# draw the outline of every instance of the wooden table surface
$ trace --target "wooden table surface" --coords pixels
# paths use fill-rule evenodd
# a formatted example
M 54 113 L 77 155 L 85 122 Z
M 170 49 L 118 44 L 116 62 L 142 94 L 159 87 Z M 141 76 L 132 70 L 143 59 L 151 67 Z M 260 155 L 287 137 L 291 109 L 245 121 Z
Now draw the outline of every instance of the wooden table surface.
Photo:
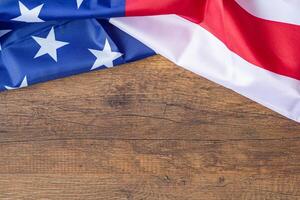
M 129 200 L 232 200 L 293 200 L 300 199 L 300 125 L 273 112 L 231 91 L 176 66 L 160 56 L 156 56 L 146 60 L 112 69 L 94 72 L 41 84 L 24 89 L 0 93 L 0 199 L 55 199 L 70 200 L 77 199 L 90 200 L 99 199 L 108 200 L 112 199 Z

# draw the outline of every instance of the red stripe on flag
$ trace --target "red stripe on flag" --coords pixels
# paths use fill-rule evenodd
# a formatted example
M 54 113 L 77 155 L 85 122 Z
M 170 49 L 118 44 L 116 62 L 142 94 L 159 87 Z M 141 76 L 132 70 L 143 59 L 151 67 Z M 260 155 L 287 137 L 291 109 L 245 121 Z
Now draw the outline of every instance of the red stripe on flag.
M 200 22 L 203 16 L 204 11 L 203 13 L 205 2 L 206 1 L 200 0 L 160 0 L 162 1 L 156 0 L 126 0 L 126 16 L 143 16 L 150 15 L 171 14 L 175 14 L 180 15 L 194 22 Z
M 234 1 L 213 0 L 215 1 L 207 1 L 206 10 L 204 20 L 200 25 L 212 33 L 225 43 L 231 50 L 251 63 L 276 73 L 294 78 L 300 80 L 300 59 L 299 55 L 300 51 L 300 26 L 283 23 L 275 22 L 258 18 L 250 14 L 242 8 Z
M 181 0 L 164 0 L 160 1 L 154 0 L 127 0 L 126 10 L 126 14 L 130 16 L 166 14 L 177 14 L 189 19 L 194 22 L 198 23 L 217 37 L 231 50 L 249 62 L 255 65 L 273 72 L 300 80 L 300 26 L 271 21 L 258 18 L 250 14 L 241 7 L 233 0 L 212 0 L 214 1 L 194 0 L 185 1 Z

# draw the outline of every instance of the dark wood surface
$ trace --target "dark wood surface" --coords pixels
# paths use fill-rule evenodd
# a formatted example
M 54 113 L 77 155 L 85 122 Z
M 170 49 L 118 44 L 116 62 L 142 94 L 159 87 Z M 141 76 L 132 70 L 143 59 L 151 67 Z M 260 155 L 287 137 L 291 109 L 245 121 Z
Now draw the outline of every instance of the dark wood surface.
M 143 61 L 134 63 L 117 68 L 80 75 L 37 85 L 25 89 L 0 93 L 0 199 L 76 199 L 91 200 L 98 199 L 145 200 L 183 200 L 187 199 L 198 200 L 275 200 L 300 199 L 300 125 L 277 114 L 231 91 L 178 67 L 158 55 Z

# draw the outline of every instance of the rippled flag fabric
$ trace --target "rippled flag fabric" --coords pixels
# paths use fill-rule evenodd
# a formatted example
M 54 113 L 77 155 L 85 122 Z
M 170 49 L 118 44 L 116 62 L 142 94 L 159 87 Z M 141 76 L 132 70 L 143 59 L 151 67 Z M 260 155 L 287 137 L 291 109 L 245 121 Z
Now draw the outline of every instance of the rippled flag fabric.
M 107 0 L 96 1 L 92 0 L 33 0 L 0 0 L 0 90 L 6 90 L 19 88 L 45 81 L 93 70 L 108 68 L 118 65 L 147 57 L 154 54 L 153 50 L 147 47 L 137 40 L 109 23 L 106 19 L 116 16 L 124 16 L 125 8 L 124 1 L 116 0 L 109 1 Z
M 293 120 L 300 122 L 300 59 L 298 55 L 300 50 L 300 2 L 293 0 L 166 0 L 161 1 L 153 0 L 0 0 L 0 41 L 2 49 L 0 63 L 0 90 L 13 89 L 48 80 L 97 69 L 101 69 L 136 60 L 158 53 L 162 55 L 179 65 L 241 94 Z

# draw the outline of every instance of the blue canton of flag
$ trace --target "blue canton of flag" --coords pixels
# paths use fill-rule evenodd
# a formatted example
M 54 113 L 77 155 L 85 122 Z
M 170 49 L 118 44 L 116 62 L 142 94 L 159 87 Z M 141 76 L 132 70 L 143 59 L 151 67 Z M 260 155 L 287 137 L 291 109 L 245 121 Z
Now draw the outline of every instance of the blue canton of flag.
M 124 15 L 124 0 L 102 0 L 101 2 L 96 0 L 23 0 L 0 0 L 0 90 L 7 90 L 25 87 L 32 84 L 85 72 L 97 69 L 109 68 L 118 65 L 147 57 L 154 54 L 153 51 L 129 35 L 110 24 L 107 19 L 114 16 L 120 16 Z

